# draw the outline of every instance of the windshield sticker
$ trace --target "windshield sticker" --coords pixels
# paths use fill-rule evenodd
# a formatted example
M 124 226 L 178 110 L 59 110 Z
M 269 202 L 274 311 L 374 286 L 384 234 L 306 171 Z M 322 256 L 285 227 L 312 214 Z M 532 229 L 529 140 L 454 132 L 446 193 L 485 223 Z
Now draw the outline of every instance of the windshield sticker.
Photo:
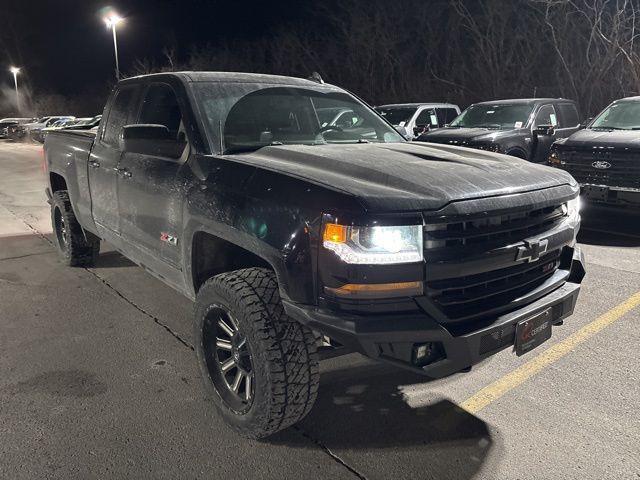
M 406 126 L 405 125 L 406 122 L 405 121 L 401 121 L 399 124 L 400 127 Z
M 430 116 L 431 124 L 434 125 L 438 125 L 438 120 L 436 115 L 435 114 L 431 114 Z
M 495 110 L 490 110 L 485 113 L 490 114 L 496 113 L 495 112 Z
M 555 126 L 557 125 L 556 113 L 551 113 L 550 116 L 550 120 L 552 125 Z
M 517 121 L 516 123 L 515 121 L 514 128 L 522 128 L 523 122 L 519 121 Z

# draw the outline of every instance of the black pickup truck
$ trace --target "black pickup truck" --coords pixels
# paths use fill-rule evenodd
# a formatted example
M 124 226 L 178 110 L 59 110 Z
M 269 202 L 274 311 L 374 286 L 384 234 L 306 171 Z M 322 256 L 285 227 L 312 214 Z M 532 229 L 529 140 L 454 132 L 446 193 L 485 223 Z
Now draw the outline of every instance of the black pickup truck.
M 502 100 L 472 104 L 445 128 L 425 133 L 418 137 L 418 141 L 464 146 L 509 155 L 539 163 L 546 163 L 551 145 L 556 139 L 565 138 L 578 130 L 580 124 L 577 106 L 572 100 L 548 98 Z
M 582 186 L 582 199 L 590 202 L 619 207 L 640 208 L 640 97 L 629 97 L 615 101 L 607 107 L 583 130 L 577 132 L 565 139 L 559 140 L 553 144 L 548 161 L 550 165 L 570 172 Z
M 319 380 L 319 348 L 344 348 L 435 378 L 459 372 L 510 346 L 521 355 L 549 338 L 552 327 L 573 313 L 584 272 L 582 256 L 575 242 L 581 219 L 577 207 L 579 186 L 568 173 L 503 155 L 452 146 L 409 143 L 362 101 L 335 86 L 287 77 L 248 74 L 181 72 L 136 77 L 121 81 L 110 96 L 98 132 L 58 131 L 47 136 L 44 149 L 55 239 L 66 264 L 88 267 L 96 260 L 102 239 L 160 279 L 195 301 L 194 344 L 207 391 L 227 422 L 247 437 L 263 437 L 293 424 L 308 413 L 316 398 Z M 346 127 L 321 123 L 317 110 L 348 109 L 358 119 Z

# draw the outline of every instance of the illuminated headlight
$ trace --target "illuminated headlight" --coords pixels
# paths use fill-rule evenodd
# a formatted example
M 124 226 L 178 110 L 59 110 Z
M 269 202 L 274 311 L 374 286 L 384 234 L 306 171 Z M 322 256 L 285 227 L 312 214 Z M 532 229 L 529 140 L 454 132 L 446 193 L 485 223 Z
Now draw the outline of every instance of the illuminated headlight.
M 563 165 L 567 162 L 562 161 L 557 151 L 553 150 L 550 154 L 548 158 L 548 164 L 552 166 L 556 166 Z
M 579 194 L 578 196 L 571 200 L 567 202 L 567 216 L 572 217 L 578 216 L 580 211 L 581 205 L 581 200 Z
M 332 251 L 343 261 L 350 264 L 398 264 L 423 261 L 422 225 L 394 226 L 375 226 L 369 227 L 349 226 L 330 223 L 325 225 L 323 235 L 323 247 Z

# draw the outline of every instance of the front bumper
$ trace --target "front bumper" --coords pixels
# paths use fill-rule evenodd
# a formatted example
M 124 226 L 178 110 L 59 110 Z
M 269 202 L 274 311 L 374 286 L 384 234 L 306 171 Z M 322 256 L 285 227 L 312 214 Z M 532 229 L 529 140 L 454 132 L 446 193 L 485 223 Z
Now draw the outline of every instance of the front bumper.
M 479 328 L 463 330 L 441 324 L 424 312 L 416 312 L 367 316 L 359 315 L 339 314 L 331 310 L 299 305 L 292 302 L 283 300 L 287 314 L 304 324 L 371 358 L 386 361 L 433 378 L 440 378 L 465 369 L 514 344 L 516 323 L 548 308 L 552 308 L 552 324 L 557 325 L 573 313 L 584 274 L 584 257 L 577 246 L 574 250 L 570 273 L 566 282 L 541 298 L 499 316 L 492 321 L 478 322 Z M 412 360 L 415 345 L 432 342 L 441 353 L 433 362 L 420 367 Z
M 581 195 L 584 200 L 591 202 L 616 206 L 624 206 L 636 208 L 640 208 L 640 189 L 617 187 L 613 186 L 585 184 L 581 186 Z

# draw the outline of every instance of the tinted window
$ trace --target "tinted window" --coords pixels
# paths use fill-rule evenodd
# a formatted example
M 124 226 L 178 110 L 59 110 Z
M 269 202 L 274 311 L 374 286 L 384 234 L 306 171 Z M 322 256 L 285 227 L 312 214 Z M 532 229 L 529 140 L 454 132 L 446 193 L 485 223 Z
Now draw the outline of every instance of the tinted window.
M 560 127 L 563 128 L 575 127 L 580 124 L 579 115 L 576 106 L 572 104 L 557 104 L 557 110 L 560 117 Z
M 556 116 L 555 111 L 552 105 L 545 105 L 541 107 L 536 116 L 535 123 L 535 127 L 550 125 L 557 126 L 558 124 Z
M 173 90 L 170 86 L 163 84 L 151 85 L 145 95 L 141 109 L 139 124 L 152 124 L 163 125 L 167 127 L 173 137 L 177 138 L 178 133 L 181 129 L 182 118 L 177 98 Z
M 118 145 L 118 140 L 123 126 L 127 124 L 133 105 L 134 97 L 136 86 L 125 86 L 118 91 L 109 113 L 108 119 L 103 136 L 103 141 L 111 145 Z
M 451 127 L 456 127 L 471 128 L 476 127 L 500 129 L 505 129 L 522 128 L 527 122 L 532 109 L 532 105 L 522 104 L 477 104 L 469 107 L 451 123 Z
M 437 113 L 440 125 L 442 126 L 451 123 L 458 115 L 457 109 L 449 108 L 438 108 Z
M 415 123 L 417 126 L 421 126 L 428 125 L 436 127 L 438 126 L 438 119 L 434 110 L 435 109 L 425 109 L 421 111 L 416 119 Z
M 377 108 L 378 113 L 390 123 L 393 125 L 399 125 L 403 122 L 406 123 L 411 120 L 417 109 L 416 107 L 390 107 L 388 108 Z

